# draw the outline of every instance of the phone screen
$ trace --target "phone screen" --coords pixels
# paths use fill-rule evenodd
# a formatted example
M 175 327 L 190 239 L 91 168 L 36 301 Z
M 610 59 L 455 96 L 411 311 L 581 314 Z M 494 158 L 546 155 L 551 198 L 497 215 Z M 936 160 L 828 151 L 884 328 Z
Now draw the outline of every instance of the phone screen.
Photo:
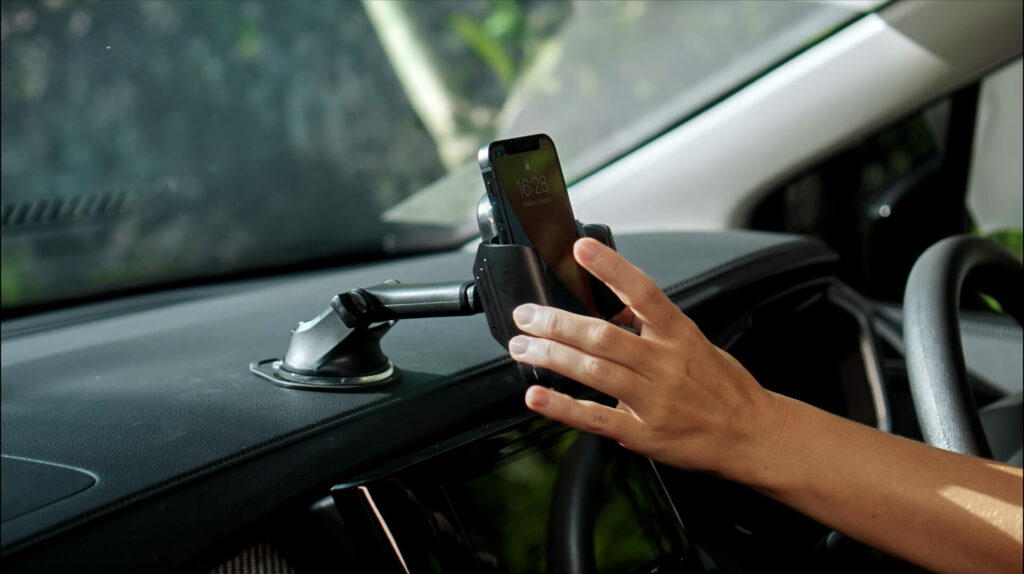
M 566 299 L 569 294 L 592 314 L 597 314 L 589 282 L 589 274 L 578 265 L 573 256 L 573 245 L 579 235 L 564 179 L 553 143 L 545 136 L 531 136 L 527 138 L 497 142 L 490 147 L 490 160 L 494 176 L 498 184 L 506 227 L 513 243 L 533 246 L 545 264 L 558 280 L 559 285 L 552 285 L 556 304 L 564 308 L 579 307 Z

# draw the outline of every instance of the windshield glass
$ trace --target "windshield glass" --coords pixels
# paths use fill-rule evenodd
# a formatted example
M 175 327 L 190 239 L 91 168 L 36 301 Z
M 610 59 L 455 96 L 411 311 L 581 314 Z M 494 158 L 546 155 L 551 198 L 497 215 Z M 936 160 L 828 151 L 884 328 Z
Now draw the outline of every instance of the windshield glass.
M 554 139 L 570 183 L 637 147 L 852 20 L 876 3 L 496 1 L 373 2 L 145 1 L 78 2 L 49 0 L 0 4 L 2 53 L 2 303 L 5 311 L 138 289 L 311 264 L 329 264 L 460 244 L 475 234 L 474 206 L 484 190 L 474 162 L 476 148 L 490 140 L 544 131 Z

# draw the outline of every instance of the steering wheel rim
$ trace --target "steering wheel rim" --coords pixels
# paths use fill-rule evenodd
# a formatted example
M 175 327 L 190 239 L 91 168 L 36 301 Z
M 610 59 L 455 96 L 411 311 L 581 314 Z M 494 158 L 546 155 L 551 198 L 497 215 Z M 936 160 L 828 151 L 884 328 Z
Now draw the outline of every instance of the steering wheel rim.
M 904 335 L 907 365 L 914 406 L 925 441 L 933 446 L 960 453 L 991 458 L 992 454 L 972 393 L 963 352 L 959 323 L 959 300 L 965 281 L 969 277 L 973 287 L 995 298 L 1018 323 L 1022 323 L 1020 295 L 1024 290 L 1024 273 L 1021 261 L 1008 251 L 991 241 L 971 236 L 962 235 L 946 238 L 929 247 L 916 261 L 909 276 L 904 296 Z
M 552 507 L 549 517 L 547 555 L 549 571 L 561 574 L 592 574 L 597 572 L 594 538 L 594 526 L 599 506 L 605 464 L 609 456 L 607 441 L 598 436 L 581 432 L 565 454 L 556 481 L 552 497 Z

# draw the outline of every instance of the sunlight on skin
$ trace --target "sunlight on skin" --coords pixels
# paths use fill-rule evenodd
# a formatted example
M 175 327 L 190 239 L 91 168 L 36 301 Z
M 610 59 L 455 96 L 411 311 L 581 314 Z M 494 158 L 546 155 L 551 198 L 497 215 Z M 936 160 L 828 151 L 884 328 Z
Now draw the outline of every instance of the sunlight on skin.
M 987 466 L 992 469 L 996 470 L 1018 477 L 1024 477 L 1024 469 L 1005 465 L 997 464 L 988 464 Z
M 1022 542 L 1022 508 L 994 497 L 969 489 L 958 486 L 948 486 L 939 490 L 939 494 L 971 514 L 980 518 L 992 526 L 1013 538 L 1018 542 Z
M 1019 543 L 1024 543 L 1024 508 L 1018 503 L 1011 502 L 968 488 L 956 485 L 951 485 L 939 489 L 938 493 L 943 497 L 969 513 L 983 520 L 995 528 L 1008 535 Z M 1022 469 L 990 464 L 989 468 L 1019 477 L 1022 476 Z
M 633 327 L 638 333 L 609 328 L 601 320 L 528 304 L 514 310 L 513 319 L 524 334 L 510 339 L 509 350 L 515 360 L 552 370 L 619 399 L 616 409 L 537 386 L 529 388 L 524 399 L 530 409 L 571 426 L 602 435 L 668 465 L 718 475 L 747 485 L 854 539 L 936 572 L 1021 572 L 1022 522 L 1021 469 L 935 448 L 830 414 L 806 403 L 765 391 L 734 357 L 712 345 L 646 274 L 606 247 L 589 238 L 575 243 L 576 260 L 615 292 L 629 307 L 616 319 Z

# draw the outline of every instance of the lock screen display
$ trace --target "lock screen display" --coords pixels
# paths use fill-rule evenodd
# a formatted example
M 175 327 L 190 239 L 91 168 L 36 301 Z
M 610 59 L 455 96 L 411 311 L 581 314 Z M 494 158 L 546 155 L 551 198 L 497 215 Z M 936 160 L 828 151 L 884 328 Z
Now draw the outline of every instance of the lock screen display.
M 537 148 L 512 153 L 503 146 L 497 145 L 491 150 L 491 160 L 495 176 L 500 185 L 503 205 L 508 227 L 514 243 L 533 246 L 547 267 L 558 279 L 562 287 L 593 314 L 595 307 L 589 284 L 589 274 L 578 265 L 572 255 L 573 244 L 579 237 L 567 190 L 553 145 L 547 138 L 539 137 Z M 556 302 L 563 298 L 555 292 Z

